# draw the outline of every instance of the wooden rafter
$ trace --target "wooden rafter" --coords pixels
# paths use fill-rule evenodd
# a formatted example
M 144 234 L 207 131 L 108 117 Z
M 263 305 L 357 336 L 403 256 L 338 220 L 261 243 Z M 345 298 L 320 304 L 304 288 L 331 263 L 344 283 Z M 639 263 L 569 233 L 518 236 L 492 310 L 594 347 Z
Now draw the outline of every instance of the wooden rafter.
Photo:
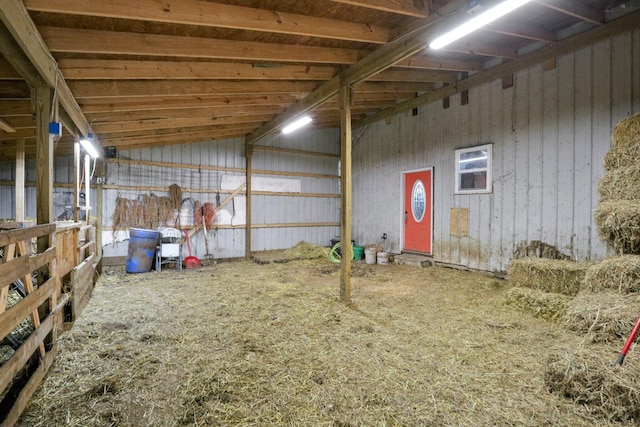
M 448 26 L 449 21 L 456 21 L 460 18 L 455 14 L 466 2 L 455 0 L 447 4 L 439 13 L 443 15 L 454 15 L 434 24 L 439 19 L 432 15 L 426 19 L 424 25 L 417 29 L 413 29 L 406 34 L 379 48 L 315 90 L 302 101 L 247 136 L 247 142 L 253 143 L 274 131 L 288 121 L 311 110 L 336 95 L 339 91 L 341 86 L 359 83 L 424 49 L 429 38 Z
M 442 49 L 446 51 L 492 57 L 514 59 L 518 57 L 518 53 L 516 49 L 509 47 L 504 47 L 486 43 L 481 43 L 471 38 L 465 38 L 449 45 Z
M 624 32 L 636 29 L 640 26 L 640 10 L 610 22 L 591 31 L 583 33 L 561 41 L 553 45 L 549 45 L 516 59 L 491 68 L 482 73 L 477 74 L 458 82 L 456 86 L 446 86 L 436 91 L 422 95 L 370 116 L 354 124 L 355 127 L 359 127 L 395 116 L 400 113 L 454 94 L 461 91 L 468 90 L 472 88 L 541 62 L 550 57 L 556 57 L 570 52 L 598 41 Z
M 179 5 L 153 0 L 136 0 L 133 8 L 130 0 L 25 0 L 25 5 L 30 11 L 51 12 L 73 15 L 83 15 L 190 25 L 290 34 L 305 36 L 355 41 L 368 43 L 383 44 L 389 40 L 389 30 L 376 26 L 283 12 L 194 0 L 181 0 Z
M 337 3 L 347 4 L 360 7 L 373 9 L 421 18 L 425 18 L 429 16 L 429 11 L 424 7 L 416 7 L 414 0 L 331 0 Z
M 193 37 L 81 29 L 72 29 L 56 27 L 40 27 L 39 30 L 51 51 L 92 54 L 109 54 L 163 57 L 198 58 L 245 60 L 256 62 L 278 62 L 352 64 L 365 53 L 359 50 L 298 45 L 287 45 L 272 43 L 238 41 Z
M 89 131 L 89 124 L 68 87 L 63 76 L 57 67 L 56 63 L 30 17 L 21 0 L 3 0 L 0 10 L 0 20 L 8 30 L 22 50 L 23 54 L 29 61 L 29 65 L 34 67 L 44 82 L 51 87 L 57 87 L 57 99 L 75 125 L 83 135 L 87 135 Z M 6 59 L 23 62 L 22 58 L 11 55 Z M 25 67 L 16 64 L 12 64 L 16 69 Z
M 495 33 L 518 37 L 530 40 L 546 42 L 547 43 L 555 43 L 557 39 L 556 35 L 551 32 L 542 29 L 536 26 L 522 23 L 514 23 L 502 20 L 487 27 L 487 30 Z
M 127 80 L 125 81 L 70 81 L 69 85 L 78 99 L 89 98 L 116 98 L 122 96 L 165 96 L 170 95 L 175 96 L 186 95 L 231 94 L 244 94 L 245 95 L 311 92 L 319 83 L 304 81 L 223 81 L 189 80 L 184 81 L 164 80 L 147 81 L 143 80 Z
M 588 22 L 600 25 L 604 24 L 604 13 L 595 10 L 586 5 L 582 1 L 562 0 L 534 0 L 538 3 L 548 8 L 575 18 Z
M 312 66 L 292 64 L 257 64 L 230 62 L 159 61 L 80 59 L 60 59 L 59 64 L 68 80 L 96 80 L 100 79 L 119 80 L 144 79 L 214 79 L 237 80 L 328 80 L 339 71 L 337 67 L 321 65 Z

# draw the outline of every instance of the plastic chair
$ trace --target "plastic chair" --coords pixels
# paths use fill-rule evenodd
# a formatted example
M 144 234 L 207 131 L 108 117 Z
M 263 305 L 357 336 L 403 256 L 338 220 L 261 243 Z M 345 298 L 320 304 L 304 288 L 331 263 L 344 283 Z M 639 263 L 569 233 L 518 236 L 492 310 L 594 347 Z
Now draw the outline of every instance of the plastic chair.
M 181 246 L 180 242 L 181 238 L 181 233 L 178 229 L 172 228 L 161 228 L 158 230 L 160 233 L 160 241 L 157 247 L 156 256 L 156 271 L 160 273 L 162 264 L 175 263 L 180 271 L 182 269 L 182 265 Z

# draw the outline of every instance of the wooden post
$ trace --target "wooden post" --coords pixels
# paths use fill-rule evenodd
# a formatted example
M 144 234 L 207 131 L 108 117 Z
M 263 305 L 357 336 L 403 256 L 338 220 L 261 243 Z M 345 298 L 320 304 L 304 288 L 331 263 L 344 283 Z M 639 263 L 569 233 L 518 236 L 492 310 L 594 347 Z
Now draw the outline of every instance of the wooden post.
M 79 202 L 80 190 L 80 146 L 78 136 L 76 133 L 74 144 L 74 221 L 79 223 L 80 200 Z
M 85 194 L 85 220 L 86 224 L 89 224 L 91 207 L 90 206 L 90 176 L 91 172 L 90 167 L 91 159 L 90 155 L 86 154 L 84 160 L 84 172 Z
M 25 143 L 24 139 L 17 140 L 16 151 L 16 170 L 15 193 L 15 218 L 16 222 L 24 222 L 25 218 Z
M 245 253 L 245 258 L 249 261 L 251 258 L 251 209 L 252 187 L 251 183 L 252 173 L 252 161 L 253 145 L 247 142 L 245 143 L 246 165 L 246 221 Z
M 102 178 L 104 175 L 103 173 L 99 174 L 100 180 L 97 185 L 96 214 L 96 234 L 95 239 L 96 247 L 95 252 L 100 260 L 102 257 L 102 240 L 103 202 L 103 183 Z M 98 271 L 101 272 L 101 262 L 98 267 Z
M 53 164 L 54 160 L 53 151 L 53 138 L 49 133 L 49 127 L 53 96 L 52 91 L 43 81 L 35 87 L 35 106 L 37 127 L 36 138 L 36 188 L 37 224 L 47 224 L 54 222 L 53 213 Z M 51 235 L 38 237 L 38 252 L 43 252 L 53 244 Z
M 340 280 L 340 297 L 343 302 L 347 303 L 351 302 L 350 288 L 351 270 L 351 256 L 352 198 L 351 190 L 352 185 L 351 166 L 351 142 L 352 138 L 351 133 L 351 113 L 352 91 L 348 85 L 341 85 L 339 96 L 341 116 L 341 234 L 342 250 Z

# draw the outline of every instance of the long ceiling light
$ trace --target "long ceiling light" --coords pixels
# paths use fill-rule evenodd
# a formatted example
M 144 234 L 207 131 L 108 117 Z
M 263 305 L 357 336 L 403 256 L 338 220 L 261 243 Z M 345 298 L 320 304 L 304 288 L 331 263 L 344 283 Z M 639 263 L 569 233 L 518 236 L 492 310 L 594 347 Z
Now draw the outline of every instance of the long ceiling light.
M 485 26 L 520 7 L 532 0 L 506 0 L 491 8 L 452 30 L 437 38 L 427 46 L 433 49 L 439 49 Z
M 99 154 L 92 142 L 91 139 L 93 134 L 89 134 L 89 136 L 90 137 L 81 139 L 80 142 L 82 146 L 89 155 L 94 159 L 99 157 Z
M 287 134 L 292 132 L 308 124 L 312 121 L 312 118 L 308 116 L 303 116 L 303 117 L 299 119 L 287 126 L 282 129 L 282 134 Z

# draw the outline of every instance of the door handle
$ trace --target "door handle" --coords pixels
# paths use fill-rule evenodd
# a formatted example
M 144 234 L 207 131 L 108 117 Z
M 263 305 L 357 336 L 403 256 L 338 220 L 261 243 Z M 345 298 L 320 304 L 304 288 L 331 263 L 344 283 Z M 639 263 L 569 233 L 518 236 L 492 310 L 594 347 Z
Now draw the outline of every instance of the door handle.
M 406 224 L 408 220 L 408 211 L 405 211 L 404 214 L 404 223 Z

